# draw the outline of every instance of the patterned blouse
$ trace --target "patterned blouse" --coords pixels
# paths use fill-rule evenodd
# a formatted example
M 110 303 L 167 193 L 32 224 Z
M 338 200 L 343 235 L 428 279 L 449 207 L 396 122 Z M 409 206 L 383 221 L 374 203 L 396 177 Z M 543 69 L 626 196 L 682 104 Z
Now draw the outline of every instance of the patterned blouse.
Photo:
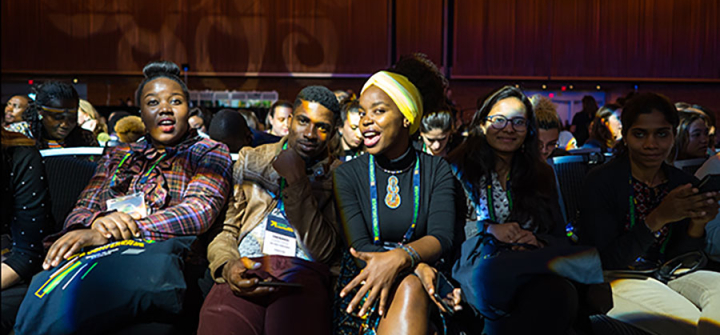
M 655 187 L 651 187 L 632 177 L 631 185 L 633 194 L 635 201 L 635 224 L 645 224 L 645 219 L 654 209 L 658 207 L 669 191 L 668 183 L 666 182 Z M 655 233 L 655 242 L 645 255 L 638 258 L 633 266 L 636 267 L 643 263 L 649 263 L 653 265 L 658 265 L 664 261 L 664 243 L 668 240 L 670 233 L 670 225 L 666 225 Z M 631 226 L 630 213 L 629 211 L 626 217 L 625 229 L 630 230 Z
M 81 195 L 75 207 L 66 220 L 64 232 L 79 226 L 89 227 L 95 219 L 108 213 L 106 204 L 107 200 L 142 191 L 148 211 L 148 216 L 136 221 L 143 234 L 143 238 L 162 240 L 185 235 L 199 235 L 208 229 L 219 213 L 229 193 L 231 176 L 231 159 L 226 146 L 213 140 L 200 138 L 194 132 L 180 144 L 174 147 L 166 147 L 165 154 L 161 153 L 144 138 L 135 143 L 118 146 L 107 152 L 99 162 L 96 172 Z M 124 158 L 126 162 L 118 167 Z

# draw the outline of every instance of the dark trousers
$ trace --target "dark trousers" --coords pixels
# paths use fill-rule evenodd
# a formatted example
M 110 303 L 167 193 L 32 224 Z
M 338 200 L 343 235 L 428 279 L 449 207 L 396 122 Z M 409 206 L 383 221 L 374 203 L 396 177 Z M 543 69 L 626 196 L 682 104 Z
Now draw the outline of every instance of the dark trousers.
M 215 284 L 207 297 L 200 313 L 198 335 L 209 334 L 267 335 L 284 334 L 331 334 L 331 309 L 330 288 L 326 266 L 321 264 L 306 262 L 298 259 L 272 255 L 272 258 L 254 259 L 264 264 L 263 268 L 271 267 L 267 272 L 284 281 L 301 284 L 302 288 L 281 288 L 277 291 L 262 297 L 250 298 L 235 296 L 227 284 Z
M 2 290 L 1 301 L 2 308 L 1 313 L 2 335 L 6 335 L 13 329 L 18 311 L 30 284 L 24 283 Z
M 552 275 L 539 276 L 522 287 L 515 293 L 514 305 L 509 315 L 494 321 L 486 319 L 484 334 L 529 334 L 533 333 L 552 334 L 566 334 L 572 326 L 578 310 L 578 297 L 576 289 L 570 281 L 561 277 Z

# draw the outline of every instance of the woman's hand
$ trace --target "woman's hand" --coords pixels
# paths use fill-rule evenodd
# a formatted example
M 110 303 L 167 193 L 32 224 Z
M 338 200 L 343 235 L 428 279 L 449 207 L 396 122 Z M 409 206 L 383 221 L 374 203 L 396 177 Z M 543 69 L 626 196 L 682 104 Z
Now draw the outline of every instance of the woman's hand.
M 359 252 L 351 248 L 350 251 L 354 257 L 366 262 L 366 266 L 348 285 L 344 287 L 340 293 L 340 298 L 344 297 L 357 287 L 360 286 L 357 292 L 350 303 L 347 308 L 348 315 L 353 312 L 367 292 L 369 292 L 368 297 L 358 313 L 361 317 L 372 307 L 375 300 L 379 298 L 379 306 L 378 311 L 381 316 L 385 313 L 387 302 L 390 292 L 394 285 L 396 278 L 402 269 L 406 268 L 411 261 L 409 255 L 403 250 L 399 248 L 384 252 Z
M 710 217 L 713 212 L 717 213 L 718 204 L 715 198 L 718 192 L 699 193 L 698 188 L 693 188 L 691 184 L 688 184 L 677 187 L 668 193 L 658 207 L 653 210 L 648 216 L 645 221 L 647 226 L 654 232 L 659 230 L 668 223 L 674 222 L 689 218 L 694 221 L 699 220 L 700 222 L 704 219 Z
M 437 274 L 437 270 L 426 263 L 419 263 L 414 272 L 421 281 L 430 298 L 442 312 L 447 313 L 446 307 L 435 298 L 435 286 Z M 443 298 L 446 304 L 452 307 L 454 311 L 458 311 L 462 310 L 461 301 L 461 288 L 455 288 L 452 293 Z
M 78 252 L 83 248 L 89 246 L 96 246 L 108 243 L 108 239 L 95 229 L 79 229 L 68 232 L 52 244 L 43 263 L 43 269 L 48 270 L 51 268 L 56 267 L 63 259 L 67 259 Z
M 134 217 L 122 212 L 113 212 L 96 219 L 91 225 L 91 228 L 99 232 L 108 239 L 112 237 L 119 241 L 131 239 L 135 237 L 140 237 L 140 231 L 135 221 L 140 219 L 140 217 Z
M 517 237 L 524 231 L 517 222 L 507 222 L 509 223 L 497 224 L 488 224 L 487 232 L 491 234 L 498 240 L 502 242 L 509 243 L 514 243 Z

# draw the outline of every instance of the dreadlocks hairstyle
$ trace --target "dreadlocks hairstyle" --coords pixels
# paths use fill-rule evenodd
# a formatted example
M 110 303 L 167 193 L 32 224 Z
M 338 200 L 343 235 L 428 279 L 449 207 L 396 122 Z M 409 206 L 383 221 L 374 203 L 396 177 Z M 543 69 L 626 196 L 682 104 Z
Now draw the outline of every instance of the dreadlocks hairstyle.
M 189 92 L 187 86 L 184 81 L 181 80 L 179 76 L 181 72 L 180 68 L 175 63 L 167 61 L 156 61 L 148 63 L 144 68 L 143 71 L 145 78 L 139 86 L 136 92 L 136 105 L 141 107 L 141 95 L 145 85 L 152 80 L 159 78 L 167 78 L 178 83 L 183 91 L 186 99 L 189 100 Z
M 29 102 L 28 108 L 23 114 L 23 119 L 28 123 L 31 132 L 38 148 L 43 149 L 47 148 L 47 144 L 44 138 L 44 130 L 41 119 L 40 112 L 40 106 L 47 106 L 52 100 L 64 100 L 62 99 L 73 100 L 79 107 L 79 95 L 72 85 L 64 82 L 56 81 L 47 81 L 31 89 L 36 96 L 35 100 Z M 73 142 L 80 142 L 82 137 L 80 129 L 76 126 L 67 136 L 66 141 L 71 146 L 75 146 Z
M 511 189 L 514 206 L 509 216 L 513 221 L 526 222 L 531 219 L 536 232 L 543 233 L 550 232 L 555 224 L 551 210 L 557 199 L 555 188 L 554 176 L 551 168 L 540 159 L 537 125 L 531 103 L 521 90 L 511 86 L 505 86 L 491 94 L 484 102 L 476 113 L 469 127 L 469 135 L 466 141 L 450 154 L 448 161 L 457 168 L 463 182 L 473 186 L 474 195 L 477 199 L 480 189 L 488 186 L 481 183 L 481 179 L 485 176 L 485 184 L 491 181 L 491 173 L 495 168 L 497 158 L 493 148 L 489 145 L 485 136 L 480 127 L 485 121 L 491 110 L 499 101 L 509 98 L 515 98 L 522 102 L 526 111 L 528 124 L 525 139 L 523 143 L 524 148 L 517 150 L 514 154 L 510 171 L 512 177 Z

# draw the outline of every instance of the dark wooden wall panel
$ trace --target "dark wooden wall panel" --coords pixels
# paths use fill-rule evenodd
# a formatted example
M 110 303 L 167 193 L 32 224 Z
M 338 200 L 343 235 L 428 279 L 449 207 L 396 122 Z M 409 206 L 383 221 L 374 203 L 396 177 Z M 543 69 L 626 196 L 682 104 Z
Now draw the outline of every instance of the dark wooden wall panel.
M 440 67 L 442 63 L 443 45 L 443 0 L 396 0 L 396 35 L 396 60 L 403 55 L 415 52 L 420 52 L 425 54 Z

